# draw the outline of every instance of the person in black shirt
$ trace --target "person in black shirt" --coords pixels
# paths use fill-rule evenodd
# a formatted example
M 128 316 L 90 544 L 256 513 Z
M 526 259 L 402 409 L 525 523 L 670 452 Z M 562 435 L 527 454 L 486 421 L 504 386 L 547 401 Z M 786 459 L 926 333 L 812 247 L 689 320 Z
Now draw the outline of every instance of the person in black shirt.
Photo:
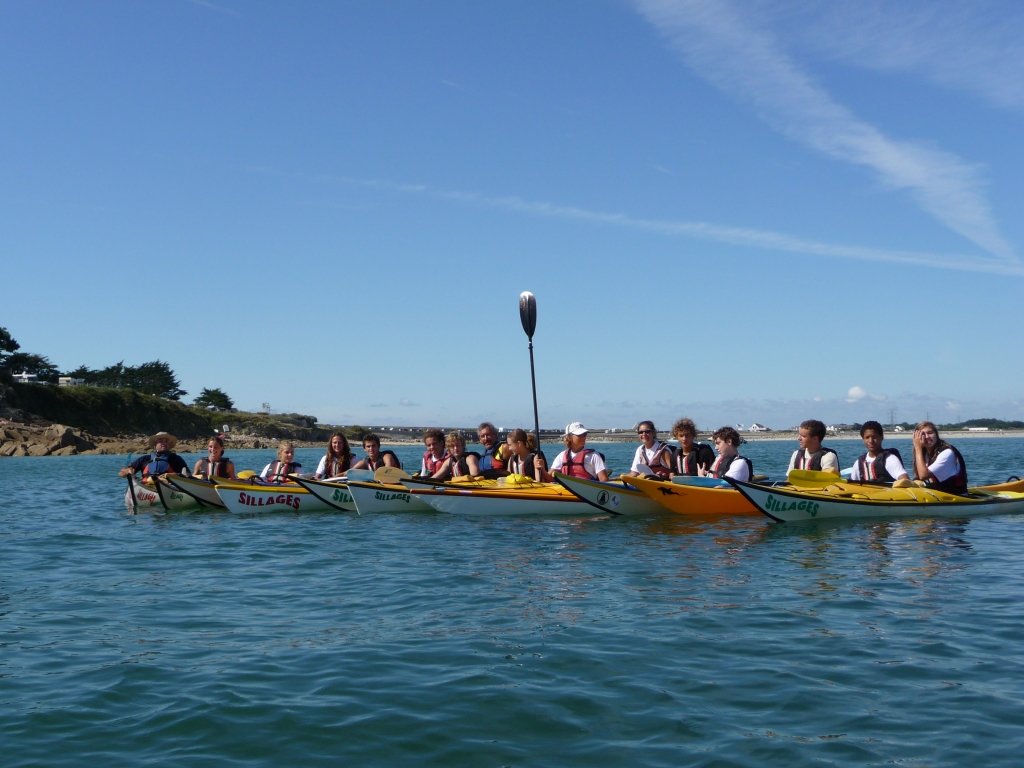
M 142 472 L 143 478 L 170 473 L 177 474 L 190 475 L 185 460 L 172 451 L 177 442 L 175 437 L 166 432 L 160 432 L 149 439 L 149 445 L 153 452 L 138 458 L 120 470 L 119 475 L 125 478 Z
M 672 475 L 697 476 L 700 469 L 709 470 L 717 460 L 714 451 L 709 445 L 694 442 L 697 432 L 696 424 L 688 418 L 682 418 L 673 425 L 672 432 L 673 437 L 679 441 L 680 447 L 676 453 L 672 465 Z

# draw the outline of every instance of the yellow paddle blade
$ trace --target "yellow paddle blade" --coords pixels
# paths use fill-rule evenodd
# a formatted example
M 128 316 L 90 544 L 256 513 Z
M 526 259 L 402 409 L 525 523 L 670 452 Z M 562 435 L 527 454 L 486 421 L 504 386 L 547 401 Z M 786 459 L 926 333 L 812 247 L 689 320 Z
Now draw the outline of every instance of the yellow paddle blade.
M 410 479 L 410 475 L 403 470 L 397 467 L 384 466 L 377 469 L 374 474 L 374 481 L 386 484 L 395 484 L 402 480 L 406 480 Z
M 820 488 L 838 482 L 842 482 L 842 478 L 838 475 L 830 472 L 825 472 L 809 470 L 794 469 L 789 471 L 787 478 L 787 482 L 793 486 L 800 487 Z
M 238 473 L 237 476 L 238 479 L 245 480 L 255 477 L 257 473 L 251 470 L 245 470 Z

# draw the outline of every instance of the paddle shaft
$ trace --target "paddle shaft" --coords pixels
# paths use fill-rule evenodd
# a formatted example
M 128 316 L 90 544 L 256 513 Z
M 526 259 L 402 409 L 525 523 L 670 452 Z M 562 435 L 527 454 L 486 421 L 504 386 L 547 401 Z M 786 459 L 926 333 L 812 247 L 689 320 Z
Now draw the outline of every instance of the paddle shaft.
M 533 346 L 532 337 L 529 338 L 529 349 L 531 372 L 531 378 L 533 401 L 533 405 L 535 421 L 535 435 L 537 439 L 538 449 L 540 444 L 538 407 L 537 400 Z
M 133 481 L 134 477 L 134 473 L 132 473 L 127 478 L 130 495 L 132 502 L 132 512 L 135 513 L 137 506 L 137 501 L 134 490 L 134 485 Z M 129 453 L 127 459 L 127 465 L 131 466 L 132 453 Z

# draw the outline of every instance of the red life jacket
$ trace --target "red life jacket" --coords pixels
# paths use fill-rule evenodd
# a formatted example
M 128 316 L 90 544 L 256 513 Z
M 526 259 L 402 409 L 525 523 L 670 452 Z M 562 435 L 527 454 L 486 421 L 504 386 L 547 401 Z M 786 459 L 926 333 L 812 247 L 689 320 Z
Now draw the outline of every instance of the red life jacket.
M 671 449 L 667 444 L 663 444 L 653 453 L 655 454 L 648 459 L 646 446 L 641 445 L 640 449 L 642 458 L 647 460 L 645 462 L 655 474 L 660 477 L 669 477 L 671 473 L 671 469 L 662 465 L 661 460 L 663 454 L 667 451 L 671 454 Z
M 295 462 L 283 463 L 276 459 L 271 466 L 270 470 L 264 480 L 268 482 L 289 482 L 287 475 L 295 472 L 301 469 L 301 464 Z
M 594 450 L 585 448 L 578 453 L 575 459 L 571 458 L 571 449 L 566 449 L 561 455 L 563 462 L 560 471 L 569 476 L 583 479 L 598 480 L 596 476 L 590 474 L 584 465 L 586 456 L 594 452 Z
M 440 459 L 434 459 L 431 451 L 428 450 L 424 453 L 423 458 L 424 466 L 428 475 L 432 475 L 438 471 L 445 460 L 449 459 L 449 454 L 446 450 Z

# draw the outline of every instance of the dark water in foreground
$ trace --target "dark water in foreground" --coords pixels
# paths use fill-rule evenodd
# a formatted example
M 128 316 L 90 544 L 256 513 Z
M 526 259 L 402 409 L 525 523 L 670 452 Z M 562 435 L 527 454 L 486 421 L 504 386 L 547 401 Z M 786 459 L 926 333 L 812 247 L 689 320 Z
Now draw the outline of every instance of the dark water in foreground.
M 364 516 L 330 514 L 246 516 L 212 513 L 126 516 L 122 505 L 117 456 L 0 460 L 0 765 L 48 764 L 561 766 L 686 765 L 1020 765 L 1024 748 L 1024 517 L 775 527 L 760 519 L 718 521 L 681 519 L 481 520 L 431 514 Z M 972 480 L 992 482 L 1024 467 L 1024 440 L 968 440 L 959 445 L 973 465 Z M 793 446 L 768 442 L 748 447 L 759 469 L 779 475 Z M 240 467 L 263 465 L 267 451 L 236 455 Z M 622 470 L 631 448 L 610 447 L 608 458 Z M 845 442 L 838 447 L 848 466 L 856 450 Z M 318 453 L 300 452 L 307 466 Z

